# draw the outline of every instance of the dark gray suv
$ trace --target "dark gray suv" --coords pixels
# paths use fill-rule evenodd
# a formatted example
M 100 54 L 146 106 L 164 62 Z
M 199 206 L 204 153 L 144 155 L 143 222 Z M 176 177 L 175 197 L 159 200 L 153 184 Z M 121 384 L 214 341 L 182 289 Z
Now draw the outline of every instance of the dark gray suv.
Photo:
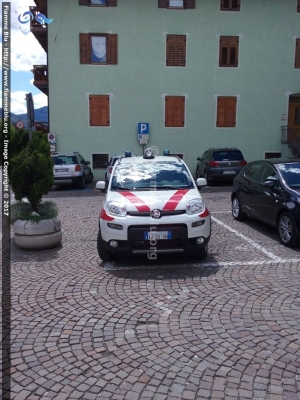
M 211 148 L 206 150 L 202 156 L 197 158 L 198 162 L 196 170 L 196 178 L 203 177 L 207 180 L 207 182 L 215 180 L 221 180 L 232 181 L 245 165 L 247 164 L 242 153 L 239 149 L 235 148 Z

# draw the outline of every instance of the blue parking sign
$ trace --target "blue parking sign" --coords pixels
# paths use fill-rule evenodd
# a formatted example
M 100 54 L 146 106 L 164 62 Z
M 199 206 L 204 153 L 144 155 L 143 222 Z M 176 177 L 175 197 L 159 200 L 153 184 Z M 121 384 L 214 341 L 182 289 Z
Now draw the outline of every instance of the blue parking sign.
M 144 123 L 138 123 L 138 134 L 145 134 L 149 135 L 149 125 L 151 124 L 147 123 L 143 122 Z

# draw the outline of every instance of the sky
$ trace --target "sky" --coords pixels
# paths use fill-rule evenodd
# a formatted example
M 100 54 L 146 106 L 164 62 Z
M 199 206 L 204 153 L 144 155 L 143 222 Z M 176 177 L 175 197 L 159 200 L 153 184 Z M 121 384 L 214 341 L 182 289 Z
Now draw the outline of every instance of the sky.
M 35 110 L 48 105 L 48 98 L 37 88 L 33 84 L 33 74 L 31 71 L 34 65 L 47 64 L 47 57 L 45 52 L 30 30 L 30 23 L 22 24 L 18 21 L 18 16 L 29 10 L 29 6 L 36 6 L 33 0 L 13 0 L 10 2 L 11 12 L 11 105 L 11 112 L 15 114 L 22 114 L 27 112 L 25 95 L 32 92 Z M 1 38 L 1 55 L 2 53 L 2 6 L 3 0 L 1 0 L 1 28 L 0 32 Z M 2 86 L 1 93 L 0 105 L 2 108 Z M 0 62 L 2 75 L 2 56 Z

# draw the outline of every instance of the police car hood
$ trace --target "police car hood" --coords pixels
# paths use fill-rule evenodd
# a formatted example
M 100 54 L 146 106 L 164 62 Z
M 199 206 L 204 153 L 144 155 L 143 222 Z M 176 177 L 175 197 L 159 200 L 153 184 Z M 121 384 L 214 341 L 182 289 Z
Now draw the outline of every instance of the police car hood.
M 194 188 L 193 189 L 163 190 L 137 191 L 124 191 L 112 192 L 108 201 L 117 201 L 124 204 L 126 207 L 127 211 L 138 211 L 143 212 L 152 211 L 153 209 L 157 209 L 165 211 L 178 210 L 182 210 L 186 208 L 186 204 L 189 200 L 202 198 L 201 197 L 198 190 Z

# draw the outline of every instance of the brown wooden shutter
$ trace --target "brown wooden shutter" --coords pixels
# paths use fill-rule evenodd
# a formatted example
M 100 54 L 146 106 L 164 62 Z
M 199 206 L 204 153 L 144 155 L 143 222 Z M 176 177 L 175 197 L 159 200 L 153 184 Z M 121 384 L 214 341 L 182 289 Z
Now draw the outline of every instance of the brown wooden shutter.
M 177 50 L 176 53 L 176 65 L 179 66 L 185 66 L 186 52 L 186 37 L 184 36 L 177 36 L 176 41 L 177 47 L 176 45 Z
M 300 12 L 300 0 L 298 0 L 297 3 L 297 12 Z
M 221 0 L 221 9 L 229 9 L 229 0 Z
M 226 67 L 237 67 L 238 65 L 238 53 L 239 37 L 233 36 L 222 36 L 220 37 L 219 58 L 219 66 Z
M 236 125 L 236 97 L 218 97 L 217 106 L 217 121 L 216 126 L 219 127 L 235 127 Z
M 184 123 L 185 101 L 185 97 L 183 96 L 167 96 L 165 99 L 165 126 L 168 127 L 184 127 Z
M 240 0 L 230 0 L 232 1 L 231 8 L 234 10 L 240 10 Z
M 158 8 L 166 8 L 167 6 L 167 0 L 158 0 Z
M 297 40 L 296 38 L 295 54 L 295 68 L 300 68 L 300 38 L 298 38 Z
M 107 0 L 107 6 L 117 6 L 117 0 Z
M 90 95 L 89 98 L 89 106 L 90 122 L 90 126 L 110 126 L 109 115 L 109 96 L 107 95 Z
M 176 58 L 176 36 L 168 35 L 167 36 L 167 42 L 166 51 L 167 51 L 166 58 L 166 65 L 169 66 L 175 66 Z
M 166 65 L 169 66 L 185 66 L 186 54 L 186 37 L 183 35 L 167 35 L 166 58 Z
M 195 9 L 196 7 L 196 0 L 185 0 L 185 8 L 190 9 Z
M 90 43 L 89 34 L 87 33 L 80 33 L 79 37 L 80 41 L 80 63 L 83 64 L 89 64 L 90 62 Z
M 221 0 L 220 3 L 220 9 L 223 10 L 239 11 L 240 9 L 240 0 Z
M 108 34 L 107 37 L 106 49 L 107 51 L 107 63 L 110 64 L 117 64 L 118 62 L 118 35 L 116 34 Z
M 79 0 L 79 5 L 84 6 L 82 5 L 88 6 L 89 4 L 89 0 Z

